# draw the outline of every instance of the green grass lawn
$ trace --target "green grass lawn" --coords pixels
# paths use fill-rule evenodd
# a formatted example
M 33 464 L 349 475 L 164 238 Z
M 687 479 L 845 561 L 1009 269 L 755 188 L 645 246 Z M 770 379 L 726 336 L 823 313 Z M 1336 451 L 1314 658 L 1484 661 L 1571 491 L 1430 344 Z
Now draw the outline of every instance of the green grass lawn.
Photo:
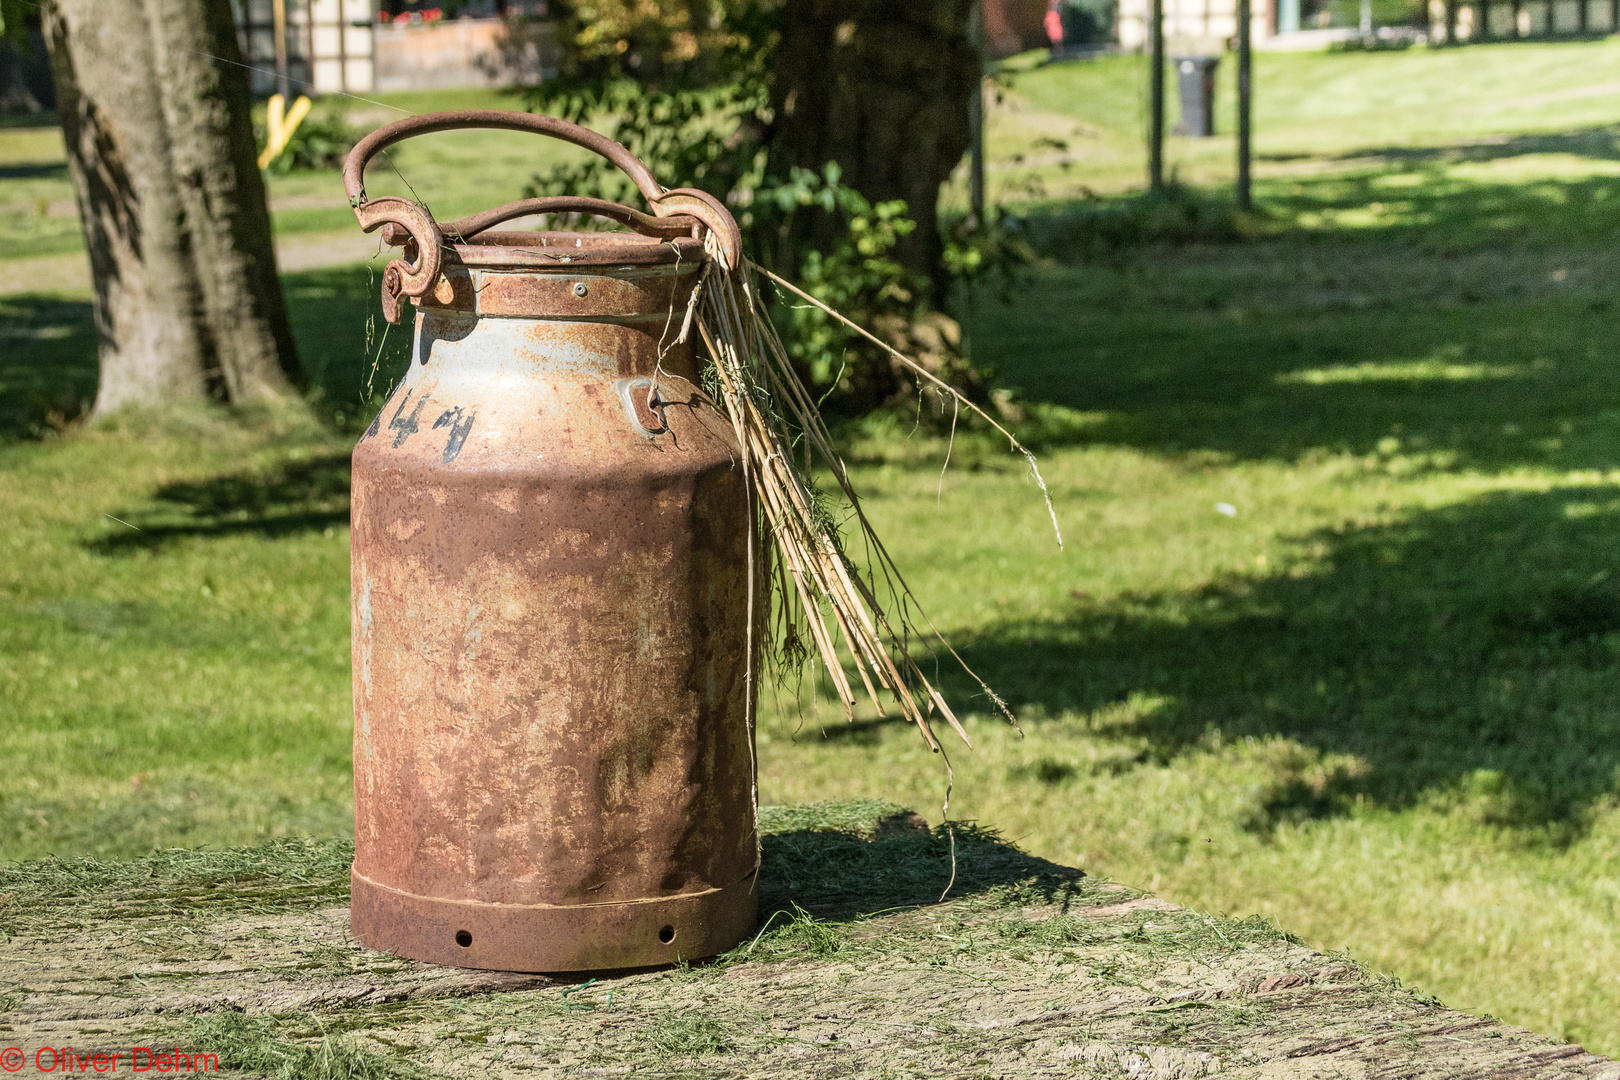
M 1033 852 L 1215 911 L 1268 914 L 1320 947 L 1344 949 L 1453 1003 L 1620 1054 L 1620 376 L 1612 345 L 1620 304 L 1620 95 L 1611 91 L 1620 45 L 1599 42 L 1373 54 L 1260 57 L 1260 216 L 1245 240 L 1138 246 L 1041 266 L 1001 301 L 982 294 L 968 317 L 978 358 L 1013 390 L 1057 504 L 1068 548 L 1056 551 L 1039 497 L 1018 461 L 976 434 L 958 437 L 941 487 L 944 440 L 892 418 L 846 432 L 858 488 L 935 621 L 1022 717 L 1023 737 L 982 714 L 967 721 L 976 749 L 955 748 L 955 816 L 980 818 Z M 391 374 L 402 335 L 367 348 L 368 271 L 349 268 L 288 276 L 300 341 L 337 426 L 291 415 L 138 417 L 0 447 L 7 516 L 0 537 L 0 857 L 72 851 L 123 857 L 163 844 L 239 844 L 266 835 L 347 830 L 350 720 L 347 616 L 346 435 Z M 992 124 L 994 191 L 1060 218 L 1082 186 L 1102 193 L 1136 183 L 1134 57 L 1018 73 Z M 847 726 L 831 707 L 783 686 L 763 696 L 761 794 L 768 803 L 883 796 L 938 816 L 943 772 L 913 731 L 866 715 Z M 80 297 L 0 297 L 0 419 L 13 430 L 94 389 L 86 306 Z M 1193 180 L 1221 181 L 1230 143 L 1174 143 L 1171 156 Z M 983 713 L 965 681 L 941 669 L 957 700 Z
M 524 185 L 554 162 L 586 153 L 553 140 L 508 132 L 472 131 L 429 134 L 385 152 L 368 171 L 368 191 L 373 195 L 417 196 L 426 201 L 440 220 L 450 220 L 522 197 Z M 0 259 L 83 251 L 60 133 L 54 126 L 0 128 Z M 296 172 L 267 178 L 276 235 L 351 229 L 356 225 L 339 177 L 335 172 Z M 365 131 L 413 113 L 456 108 L 522 108 L 521 98 L 490 89 L 373 95 L 378 105 L 328 99 L 319 107 L 341 110 L 352 126 Z
M 1316 177 L 1357 159 L 1389 155 L 1420 161 L 1442 156 L 1486 161 L 1529 154 L 1559 156 L 1564 167 L 1615 172 L 1612 150 L 1620 121 L 1620 94 L 1614 89 L 1620 66 L 1620 38 L 1597 42 L 1480 45 L 1445 50 L 1327 53 L 1257 53 L 1255 61 L 1255 169 L 1261 178 Z M 1020 57 L 987 126 L 988 197 L 1005 203 L 1121 190 L 1145 184 L 1147 61 L 1134 55 L 1034 67 Z M 1166 173 L 1195 184 L 1229 183 L 1235 172 L 1236 61 L 1228 56 L 1217 72 L 1217 137 L 1167 139 Z M 1173 73 L 1167 77 L 1168 129 L 1178 120 Z M 948 205 L 966 204 L 965 177 L 947 193 Z

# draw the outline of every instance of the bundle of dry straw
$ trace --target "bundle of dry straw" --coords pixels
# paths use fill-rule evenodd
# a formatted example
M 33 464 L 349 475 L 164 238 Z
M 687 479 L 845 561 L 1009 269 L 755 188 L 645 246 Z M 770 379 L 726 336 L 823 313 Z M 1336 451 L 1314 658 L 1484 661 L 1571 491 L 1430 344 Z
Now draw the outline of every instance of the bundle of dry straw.
M 713 250 L 686 321 L 695 313 L 698 331 L 715 366 L 724 402 L 742 448 L 743 467 L 763 525 L 763 563 L 780 601 L 771 620 L 779 640 L 790 647 L 807 632 L 849 717 L 858 699 L 837 649 L 840 637 L 867 695 L 882 714 L 885 691 L 935 752 L 944 753 L 931 724 L 936 715 L 945 720 L 971 749 L 971 741 L 949 705 L 912 656 L 908 643 L 922 635 L 915 620 L 921 619 L 930 637 L 962 666 L 1010 723 L 1017 723 L 1004 701 L 973 673 L 928 620 L 865 514 L 814 398 L 801 382 L 774 327 L 758 285 L 762 277 L 840 321 L 884 349 L 953 403 L 952 442 L 956 417 L 963 406 L 982 416 L 1026 457 L 1058 532 L 1056 515 L 1034 456 L 991 416 L 915 362 L 794 285 L 745 258 L 735 274 Z M 812 457 L 818 457 L 836 480 L 872 559 L 864 576 L 847 555 L 837 524 L 810 480 Z M 754 578 L 761 570 L 750 563 L 750 596 L 757 595 Z

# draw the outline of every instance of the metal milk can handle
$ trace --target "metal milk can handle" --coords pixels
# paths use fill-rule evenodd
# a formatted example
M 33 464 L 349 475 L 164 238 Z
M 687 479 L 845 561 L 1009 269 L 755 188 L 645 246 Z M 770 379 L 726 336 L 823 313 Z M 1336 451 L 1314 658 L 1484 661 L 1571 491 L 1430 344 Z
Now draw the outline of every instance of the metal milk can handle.
M 737 223 L 721 201 L 707 193 L 693 188 L 664 190 L 644 164 L 620 144 L 587 128 L 544 115 L 498 110 L 462 110 L 416 115 L 379 128 L 354 145 L 342 171 L 346 192 L 364 233 L 383 227 L 386 242 L 414 246 L 414 262 L 394 258 L 385 269 L 382 286 L 384 308 L 390 322 L 398 322 L 398 296 L 420 297 L 433 288 L 441 270 L 443 243 L 463 240 L 505 220 L 537 213 L 585 212 L 615 220 L 644 235 L 668 238 L 694 234 L 703 227 L 715 235 L 726 264 L 734 269 L 740 260 L 741 238 Z M 437 224 L 422 205 L 392 195 L 368 200 L 364 188 L 364 169 L 373 155 L 398 142 L 420 134 L 466 128 L 493 128 L 547 135 L 595 152 L 621 169 L 634 183 L 655 214 L 599 199 L 567 196 L 519 200 L 451 223 Z

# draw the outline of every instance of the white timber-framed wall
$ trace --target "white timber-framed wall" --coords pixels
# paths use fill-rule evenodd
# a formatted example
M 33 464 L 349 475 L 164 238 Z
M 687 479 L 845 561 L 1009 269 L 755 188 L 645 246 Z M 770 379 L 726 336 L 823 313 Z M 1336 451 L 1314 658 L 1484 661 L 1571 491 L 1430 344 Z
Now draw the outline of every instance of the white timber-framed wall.
M 1218 53 L 1234 43 L 1238 33 L 1237 0 L 1164 0 L 1164 31 L 1168 49 L 1172 52 Z M 1151 0 L 1119 0 L 1116 33 L 1120 49 L 1137 52 L 1146 48 L 1151 15 Z M 1275 27 L 1274 0 L 1252 0 L 1250 24 L 1252 39 L 1256 44 L 1273 36 Z
M 376 12 L 375 0 L 309 0 L 313 80 L 317 92 L 367 92 L 375 89 L 375 42 Z
M 284 0 L 288 75 L 293 93 L 369 92 L 375 89 L 375 29 L 377 16 L 375 0 Z M 256 95 L 265 96 L 277 92 L 277 73 L 275 0 L 232 0 L 241 47 L 250 71 L 251 88 Z
M 1444 0 L 1429 0 L 1430 39 L 1442 43 L 1452 32 L 1458 41 L 1500 40 L 1605 33 L 1620 31 L 1620 0 L 1476 0 L 1455 5 L 1455 14 L 1449 18 Z M 1454 31 L 1449 24 L 1453 17 Z

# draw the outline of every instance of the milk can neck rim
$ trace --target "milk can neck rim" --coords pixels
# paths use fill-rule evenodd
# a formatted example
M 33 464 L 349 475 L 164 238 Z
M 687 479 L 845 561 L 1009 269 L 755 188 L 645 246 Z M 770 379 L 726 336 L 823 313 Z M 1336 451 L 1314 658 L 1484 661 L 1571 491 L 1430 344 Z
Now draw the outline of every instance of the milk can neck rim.
M 701 268 L 705 255 L 701 242 L 688 236 L 665 240 L 627 232 L 588 232 L 490 231 L 453 246 L 458 261 L 470 268 L 498 268 L 510 270 L 564 271 L 572 267 L 624 266 L 629 267 L 672 266 L 689 267 L 694 272 Z

